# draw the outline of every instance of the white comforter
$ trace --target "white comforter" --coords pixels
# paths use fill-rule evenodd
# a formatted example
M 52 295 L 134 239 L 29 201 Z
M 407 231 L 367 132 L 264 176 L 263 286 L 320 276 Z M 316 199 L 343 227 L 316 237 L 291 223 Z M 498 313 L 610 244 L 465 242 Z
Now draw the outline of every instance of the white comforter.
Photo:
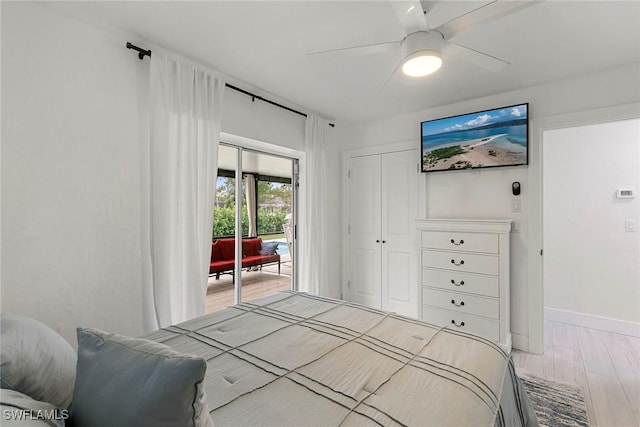
M 209 361 L 204 386 L 213 422 L 219 426 L 248 425 L 297 426 L 405 425 L 410 426 L 504 426 L 537 425 L 537 421 L 510 359 L 497 345 L 481 338 L 351 303 L 292 292 L 284 292 L 250 303 L 245 303 L 152 333 L 147 338 L 162 342 L 182 352 L 198 355 Z

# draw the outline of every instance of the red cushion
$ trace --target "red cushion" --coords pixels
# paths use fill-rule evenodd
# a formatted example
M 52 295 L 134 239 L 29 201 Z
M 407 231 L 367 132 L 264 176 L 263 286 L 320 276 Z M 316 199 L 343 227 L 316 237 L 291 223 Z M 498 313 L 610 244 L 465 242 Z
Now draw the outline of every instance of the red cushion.
M 269 263 L 274 262 L 278 262 L 280 259 L 280 255 L 276 254 L 275 255 L 265 256 L 260 255 L 254 256 L 243 257 L 242 262 L 242 266 L 245 267 L 255 266 Z
M 272 255 L 262 256 L 260 257 L 264 260 L 261 262 L 265 263 L 278 262 L 280 261 L 280 256 L 279 254 L 276 254 Z
M 235 260 L 235 239 L 220 239 L 215 243 L 218 243 L 222 257 L 221 256 L 222 260 Z
M 210 274 L 224 271 L 233 270 L 234 268 L 234 262 L 233 260 L 231 261 L 218 261 L 210 263 Z
M 262 244 L 262 238 L 254 238 L 252 239 L 247 239 L 243 240 L 242 244 L 243 250 L 243 258 L 249 256 L 255 256 L 259 255 L 259 251 L 261 250 Z
M 222 259 L 222 255 L 219 243 L 218 242 L 214 242 L 213 244 L 212 242 L 211 257 L 211 262 L 221 261 Z

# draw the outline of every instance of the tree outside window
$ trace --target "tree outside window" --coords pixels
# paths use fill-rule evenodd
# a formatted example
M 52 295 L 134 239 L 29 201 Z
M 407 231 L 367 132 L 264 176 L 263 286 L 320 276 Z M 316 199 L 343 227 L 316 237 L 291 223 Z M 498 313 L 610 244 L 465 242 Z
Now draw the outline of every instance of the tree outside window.
M 259 236 L 283 234 L 284 225 L 286 221 L 287 214 L 291 213 L 292 199 L 292 184 L 271 181 L 258 178 L 257 185 L 257 230 Z M 231 237 L 235 235 L 235 178 L 219 176 L 217 180 L 216 191 L 216 201 L 214 210 L 213 231 L 213 240 L 223 237 Z M 248 236 L 248 217 L 246 203 L 242 205 L 242 236 Z

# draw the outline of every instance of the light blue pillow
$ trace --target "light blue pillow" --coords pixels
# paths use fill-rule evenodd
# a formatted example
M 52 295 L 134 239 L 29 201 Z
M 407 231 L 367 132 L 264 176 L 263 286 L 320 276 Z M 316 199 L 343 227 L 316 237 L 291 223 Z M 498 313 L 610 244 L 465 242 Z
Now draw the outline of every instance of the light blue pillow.
M 71 402 L 75 378 L 76 366 L 76 353 L 68 342 L 56 332 L 44 324 L 34 319 L 10 313 L 2 313 L 0 319 L 1 336 L 0 341 L 0 372 L 2 388 L 17 391 L 26 395 L 37 401 L 47 402 L 61 408 L 67 408 Z
M 278 242 L 262 242 L 261 250 L 259 252 L 260 255 L 274 255 L 276 252 L 278 246 Z
M 71 416 L 74 427 L 124 426 L 131 427 L 145 426 L 164 427 L 175 426 L 188 427 L 213 426 L 205 399 L 202 384 L 206 371 L 206 361 L 199 357 L 181 354 L 163 344 L 145 339 L 127 337 L 94 329 L 77 328 L 78 358 Z

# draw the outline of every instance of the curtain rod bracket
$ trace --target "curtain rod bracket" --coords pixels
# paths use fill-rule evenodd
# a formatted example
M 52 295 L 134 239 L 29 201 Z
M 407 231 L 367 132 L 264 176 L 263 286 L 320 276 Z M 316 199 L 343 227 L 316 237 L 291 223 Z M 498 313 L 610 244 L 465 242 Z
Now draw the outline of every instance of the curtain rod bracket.
M 145 56 L 147 56 L 151 57 L 151 50 L 146 50 L 132 44 L 133 43 L 127 42 L 126 44 L 126 48 L 136 50 L 138 53 L 138 59 L 143 60 Z

